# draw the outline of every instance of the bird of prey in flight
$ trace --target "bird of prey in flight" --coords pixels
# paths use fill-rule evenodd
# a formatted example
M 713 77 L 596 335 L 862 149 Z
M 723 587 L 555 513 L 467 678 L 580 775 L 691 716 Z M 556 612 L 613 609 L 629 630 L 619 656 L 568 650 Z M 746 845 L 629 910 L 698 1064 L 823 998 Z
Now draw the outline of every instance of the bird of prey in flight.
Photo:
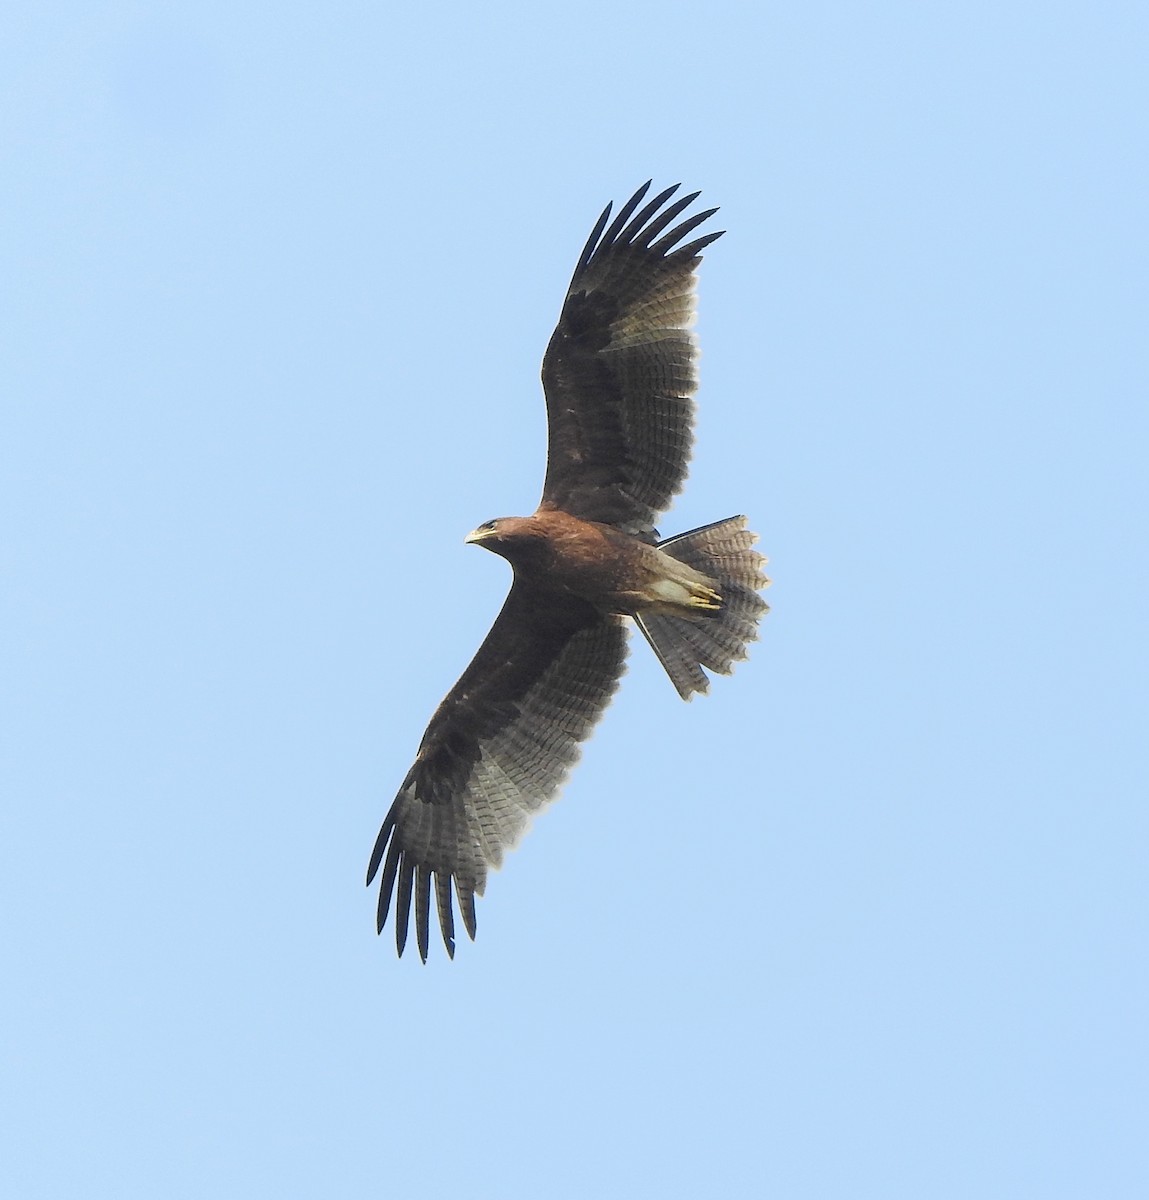
M 662 540 L 654 525 L 684 483 L 693 439 L 696 352 L 692 335 L 696 267 L 721 230 L 687 240 L 717 209 L 680 218 L 699 193 L 674 198 L 677 184 L 647 200 L 648 182 L 611 218 L 611 205 L 600 215 L 579 258 L 541 368 L 548 415 L 548 458 L 541 500 L 533 515 L 485 521 L 465 539 L 508 559 L 515 575 L 506 602 L 478 653 L 434 713 L 412 765 L 382 825 L 369 865 L 368 885 L 380 874 L 377 926 L 381 932 L 393 904 L 397 950 L 405 948 L 412 905 L 419 955 L 427 960 L 432 889 L 443 941 L 451 957 L 455 948 L 453 893 L 467 934 L 476 936 L 475 898 L 539 809 L 553 799 L 617 687 L 624 668 L 629 622 L 637 624 L 683 699 L 708 689 L 706 669 L 727 675 L 753 639 L 767 606 L 758 593 L 768 582 L 745 517 L 736 516 Z

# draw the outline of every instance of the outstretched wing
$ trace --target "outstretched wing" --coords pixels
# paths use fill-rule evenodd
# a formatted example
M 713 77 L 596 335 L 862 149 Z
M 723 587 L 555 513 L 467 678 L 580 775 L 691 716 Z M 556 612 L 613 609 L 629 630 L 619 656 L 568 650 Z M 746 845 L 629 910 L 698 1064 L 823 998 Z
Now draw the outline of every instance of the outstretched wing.
M 541 592 L 516 580 L 500 614 L 474 660 L 434 714 L 415 760 L 382 826 L 368 867 L 368 886 L 382 867 L 377 924 L 381 933 L 394 894 L 396 946 L 403 954 L 413 898 L 419 955 L 425 962 L 428 956 L 430 896 L 433 881 L 439 922 L 448 954 L 454 957 L 453 883 L 468 936 L 475 937 L 474 895 L 483 893 L 488 867 L 496 867 L 523 834 L 534 812 L 553 798 L 617 687 L 624 668 L 627 633 L 621 618 L 603 617 L 585 601 Z
M 703 249 L 722 234 L 716 231 L 679 246 L 716 208 L 693 215 L 662 234 L 700 193 L 690 194 L 666 205 L 679 186 L 670 187 L 639 208 L 649 188 L 648 182 L 623 206 L 607 229 L 611 206 L 603 212 L 580 257 L 541 368 L 549 421 L 548 466 L 540 508 L 560 509 L 581 518 L 608 523 L 633 533 L 648 533 L 684 482 L 693 438 L 693 396 L 697 385 L 694 344 L 688 329 L 693 320 L 695 271 Z

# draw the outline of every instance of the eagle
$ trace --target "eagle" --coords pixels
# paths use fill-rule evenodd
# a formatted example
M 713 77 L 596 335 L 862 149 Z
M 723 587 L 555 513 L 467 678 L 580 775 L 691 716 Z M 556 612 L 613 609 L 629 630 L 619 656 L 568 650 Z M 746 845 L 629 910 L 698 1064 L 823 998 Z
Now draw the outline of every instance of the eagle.
M 754 638 L 767 606 L 758 593 L 768 583 L 745 516 L 736 516 L 661 540 L 654 524 L 684 485 L 693 439 L 696 349 L 692 335 L 696 273 L 703 252 L 724 230 L 686 239 L 718 210 L 704 210 L 675 223 L 701 193 L 679 196 L 677 184 L 648 199 L 649 180 L 613 215 L 608 203 L 580 254 L 541 367 L 548 417 L 548 458 L 541 500 L 533 515 L 487 520 L 464 539 L 510 561 L 514 580 L 501 612 L 473 660 L 436 710 L 376 840 L 367 875 L 368 887 L 380 875 L 376 928 L 381 933 L 393 905 L 396 948 L 403 955 L 413 906 L 419 956 L 428 961 L 432 889 L 443 942 L 450 958 L 455 953 L 455 900 L 469 938 L 476 935 L 475 898 L 539 809 L 553 800 L 624 674 L 629 623 L 637 625 L 684 700 L 708 690 L 707 670 L 727 675 Z

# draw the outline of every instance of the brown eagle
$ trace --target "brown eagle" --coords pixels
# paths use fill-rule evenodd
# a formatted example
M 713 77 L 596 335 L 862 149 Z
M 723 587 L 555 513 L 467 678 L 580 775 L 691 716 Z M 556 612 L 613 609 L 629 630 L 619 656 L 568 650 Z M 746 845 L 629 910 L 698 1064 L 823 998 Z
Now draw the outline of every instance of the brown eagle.
M 696 213 L 667 230 L 700 193 L 672 200 L 678 184 L 645 202 L 649 181 L 610 219 L 611 205 L 602 213 L 581 253 L 541 369 L 549 422 L 548 461 L 541 502 L 533 516 L 487 521 L 465 539 L 505 557 L 515 570 L 512 587 L 500 614 L 476 656 L 433 715 L 416 757 L 382 826 L 368 867 L 368 886 L 382 868 L 377 923 L 381 933 L 394 896 L 396 947 L 403 954 L 413 902 L 419 955 L 428 959 L 431 888 L 447 953 L 455 955 L 452 880 L 464 927 L 475 938 L 475 896 L 484 892 L 487 873 L 520 838 L 535 812 L 552 800 L 618 686 L 627 653 L 627 617 L 638 625 L 684 700 L 709 688 L 704 668 L 726 675 L 745 652 L 767 607 L 757 592 L 768 583 L 745 517 L 737 516 L 660 541 L 654 523 L 683 485 L 691 449 L 696 377 L 692 335 L 695 275 L 701 253 L 722 231 L 683 241 L 718 209 Z

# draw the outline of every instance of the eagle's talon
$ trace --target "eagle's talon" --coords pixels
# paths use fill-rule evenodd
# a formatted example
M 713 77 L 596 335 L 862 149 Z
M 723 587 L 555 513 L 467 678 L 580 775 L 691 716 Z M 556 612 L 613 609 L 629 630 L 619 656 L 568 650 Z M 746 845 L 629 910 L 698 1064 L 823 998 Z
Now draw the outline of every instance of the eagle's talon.
M 691 607 L 705 611 L 720 611 L 723 606 L 723 601 L 720 593 L 702 585 L 694 585 L 689 603 Z

